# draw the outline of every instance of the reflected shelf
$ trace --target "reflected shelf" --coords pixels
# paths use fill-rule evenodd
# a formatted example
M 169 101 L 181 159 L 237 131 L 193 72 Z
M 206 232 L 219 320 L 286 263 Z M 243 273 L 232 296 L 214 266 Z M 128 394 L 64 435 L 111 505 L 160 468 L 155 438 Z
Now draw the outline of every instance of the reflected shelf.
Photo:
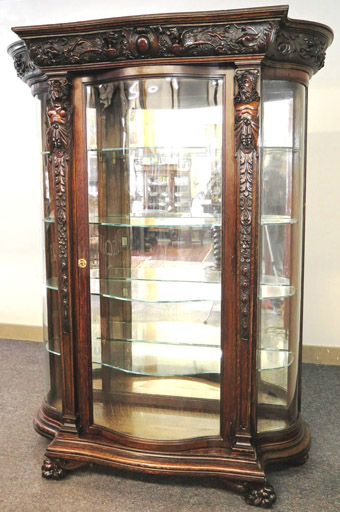
M 221 218 L 217 217 L 209 216 L 191 217 L 193 216 L 176 216 L 173 214 L 170 216 L 157 216 L 153 215 L 129 216 L 109 216 L 105 217 L 89 216 L 89 225 L 114 226 L 119 227 L 164 228 L 199 228 L 217 226 L 221 226 Z
M 289 216 L 279 215 L 262 215 L 260 219 L 260 224 L 266 226 L 264 225 L 269 225 L 296 224 L 298 220 Z
M 217 147 L 213 152 L 206 146 L 131 146 L 129 147 L 122 147 L 100 148 L 95 147 L 87 148 L 88 153 L 120 152 L 124 154 L 130 154 L 128 153 L 138 152 L 143 155 L 147 154 L 151 156 L 157 156 L 158 153 L 164 156 L 179 155 L 181 156 L 186 153 L 192 154 L 192 153 L 204 155 L 223 151 L 221 147 Z M 165 164 L 168 162 L 164 162 Z
M 269 152 L 269 151 L 274 152 L 283 152 L 281 151 L 287 152 L 300 153 L 301 151 L 301 149 L 297 147 L 283 146 L 262 146 L 258 149 L 260 149 L 260 151 Z
M 261 284 L 259 287 L 259 299 L 262 300 L 267 299 L 282 298 L 282 299 L 290 297 L 294 295 L 296 290 L 294 286 L 282 285 L 276 284 L 278 285 L 274 285 Z
M 136 375 L 160 377 L 189 376 L 210 374 L 215 381 L 219 377 L 221 364 L 221 350 L 203 347 L 199 348 L 195 347 L 195 353 L 187 347 L 177 347 L 175 355 L 173 349 L 168 346 L 161 346 L 155 347 L 139 343 L 132 347 L 131 361 L 126 364 L 119 364 L 117 360 L 111 362 L 101 361 L 97 355 L 92 358 L 92 365 L 95 367 L 101 366 L 126 373 Z M 117 351 L 120 346 L 115 346 Z
M 188 322 L 157 321 L 155 322 L 112 322 L 107 323 L 107 332 L 111 333 L 109 338 L 101 339 L 101 333 L 100 324 L 92 324 L 92 339 L 96 344 L 98 339 L 104 342 L 113 342 L 118 341 L 130 343 L 140 343 L 166 345 L 173 346 L 173 350 L 177 350 L 174 346 L 202 347 L 220 349 L 220 329 L 219 327 L 202 323 Z
M 43 217 L 43 222 L 47 224 L 50 224 L 55 223 L 55 219 L 51 217 L 45 217 L 44 219 Z
M 259 372 L 271 370 L 276 370 L 280 369 L 287 368 L 293 363 L 294 359 L 294 355 L 290 351 L 277 349 L 267 349 L 261 348 L 257 350 L 257 368 Z
M 167 261 L 167 265 L 161 265 L 161 261 L 155 261 L 150 258 L 150 262 L 144 262 L 143 266 L 139 266 L 130 268 L 110 268 L 105 271 L 105 279 L 109 281 L 111 280 L 128 281 L 157 281 L 166 282 L 189 283 L 193 282 L 198 283 L 220 283 L 221 279 L 221 272 L 212 267 L 211 265 L 193 262 L 181 262 L 180 266 L 176 264 L 171 266 L 171 262 Z M 100 272 L 99 268 L 91 268 L 90 273 L 91 279 L 96 280 L 100 279 Z M 158 266 L 152 266 L 156 264 Z
M 179 287 L 178 282 L 166 281 L 142 281 L 133 279 L 127 280 L 115 280 L 97 279 L 91 281 L 91 294 L 124 301 L 154 303 L 172 303 L 195 302 L 219 302 L 221 299 L 221 286 L 217 283 L 205 283 L 187 282 L 186 287 Z

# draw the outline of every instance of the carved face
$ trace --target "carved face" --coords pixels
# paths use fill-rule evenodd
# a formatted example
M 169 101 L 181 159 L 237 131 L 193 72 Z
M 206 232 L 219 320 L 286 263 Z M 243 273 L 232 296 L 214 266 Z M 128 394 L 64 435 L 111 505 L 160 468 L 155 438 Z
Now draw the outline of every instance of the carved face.
M 69 86 L 66 79 L 62 79 L 58 80 L 53 80 L 49 81 L 50 91 L 50 95 L 53 102 L 60 101 L 63 97 L 67 97 L 68 96 Z
M 239 78 L 238 80 L 239 90 L 242 100 L 246 102 L 249 102 L 253 93 L 255 89 L 256 83 L 255 77 L 253 75 L 249 74 L 242 74 Z

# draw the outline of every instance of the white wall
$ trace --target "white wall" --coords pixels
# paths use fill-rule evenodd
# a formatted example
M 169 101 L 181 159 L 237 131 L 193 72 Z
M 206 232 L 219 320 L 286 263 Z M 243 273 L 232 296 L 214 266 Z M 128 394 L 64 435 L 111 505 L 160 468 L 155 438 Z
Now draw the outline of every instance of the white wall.
M 0 28 L 1 94 L 2 98 L 0 132 L 1 138 L 0 239 L 0 322 L 33 325 L 41 325 L 41 306 L 42 272 L 40 230 L 40 183 L 35 104 L 28 87 L 17 78 L 11 60 L 6 53 L 6 47 L 17 38 L 10 30 L 11 26 L 64 22 L 148 13 L 227 9 L 278 4 L 267 0 L 212 0 L 208 2 L 201 0 L 144 1 L 130 0 L 120 3 L 108 0 L 73 2 L 60 0 L 0 0 Z M 290 17 L 322 22 L 331 26 L 335 32 L 335 41 L 327 53 L 326 66 L 312 79 L 309 96 L 309 119 L 306 246 L 305 275 L 304 343 L 312 345 L 340 346 L 340 314 L 338 310 L 338 297 L 340 286 L 340 167 L 336 149 L 340 143 L 339 123 L 340 101 L 340 67 L 339 63 L 340 47 L 337 36 L 340 32 L 340 5 L 333 0 L 323 0 L 322 4 L 317 0 L 290 0 Z

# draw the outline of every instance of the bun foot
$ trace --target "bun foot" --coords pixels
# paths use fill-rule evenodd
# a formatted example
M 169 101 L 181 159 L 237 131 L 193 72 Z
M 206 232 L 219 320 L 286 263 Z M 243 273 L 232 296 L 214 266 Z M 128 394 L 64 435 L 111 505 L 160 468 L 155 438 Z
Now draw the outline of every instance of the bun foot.
M 276 500 L 276 495 L 273 487 L 267 481 L 262 484 L 258 484 L 246 482 L 244 485 L 244 497 L 247 504 L 268 509 L 272 507 Z
M 67 472 L 62 466 L 62 465 L 61 461 L 57 459 L 53 460 L 48 457 L 46 457 L 43 462 L 42 467 L 42 477 L 48 479 L 62 480 L 67 474 Z

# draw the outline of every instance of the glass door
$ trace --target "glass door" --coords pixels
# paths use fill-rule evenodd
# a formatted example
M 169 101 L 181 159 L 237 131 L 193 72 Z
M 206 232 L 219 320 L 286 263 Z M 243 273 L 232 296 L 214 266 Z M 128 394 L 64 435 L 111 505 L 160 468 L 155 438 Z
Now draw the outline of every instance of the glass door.
M 93 423 L 116 432 L 139 438 L 158 440 L 175 440 L 220 435 L 221 367 L 221 276 L 222 242 L 221 238 L 223 153 L 222 142 L 224 119 L 224 75 L 187 75 L 171 74 L 122 76 L 116 73 L 102 80 L 88 82 L 85 88 L 87 140 L 88 210 L 90 267 L 92 376 L 93 394 Z

